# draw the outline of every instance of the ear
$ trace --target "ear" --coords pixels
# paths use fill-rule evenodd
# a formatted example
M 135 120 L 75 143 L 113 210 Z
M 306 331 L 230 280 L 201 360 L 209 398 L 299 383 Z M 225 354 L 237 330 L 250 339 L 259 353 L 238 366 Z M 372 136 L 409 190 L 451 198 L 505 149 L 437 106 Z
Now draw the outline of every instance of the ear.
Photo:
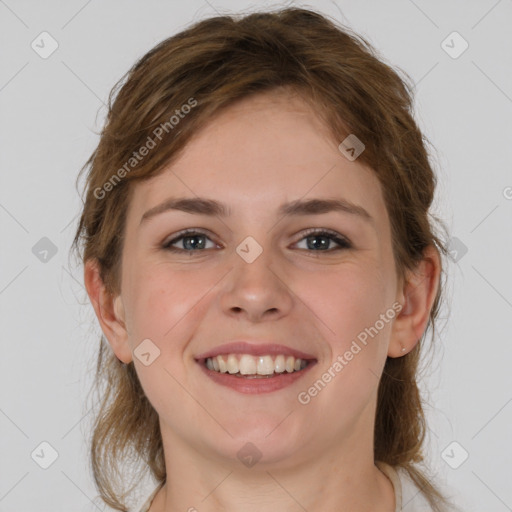
M 103 332 L 118 359 L 127 364 L 133 359 L 128 340 L 128 334 L 125 323 L 125 313 L 121 295 L 114 297 L 106 288 L 101 278 L 99 268 L 99 263 L 95 260 L 89 260 L 85 263 L 84 272 L 84 281 L 86 289 Z
M 405 355 L 413 349 L 424 334 L 438 289 L 441 270 L 441 264 L 438 250 L 433 246 L 429 246 L 424 250 L 423 258 L 414 270 L 409 272 L 405 280 L 401 284 L 397 299 L 403 307 L 394 322 L 388 352 L 388 357 L 399 357 Z

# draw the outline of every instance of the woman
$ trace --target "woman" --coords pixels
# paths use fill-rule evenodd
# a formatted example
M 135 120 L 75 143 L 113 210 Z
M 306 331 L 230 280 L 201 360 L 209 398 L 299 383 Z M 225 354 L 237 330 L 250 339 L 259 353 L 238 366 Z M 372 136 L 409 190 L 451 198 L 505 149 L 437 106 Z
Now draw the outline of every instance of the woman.
M 84 206 L 74 243 L 84 262 L 86 287 L 103 332 L 97 368 L 98 383 L 105 382 L 92 439 L 91 452 L 94 477 L 102 498 L 112 509 L 150 512 L 235 510 L 382 511 L 450 510 L 448 502 L 420 464 L 426 425 L 415 375 L 427 329 L 433 330 L 441 299 L 442 258 L 447 253 L 429 218 L 436 183 L 423 137 L 411 115 L 411 86 L 392 69 L 379 60 L 367 41 L 310 10 L 290 8 L 276 12 L 207 19 L 160 43 L 137 62 L 111 94 L 108 117 L 98 146 L 88 161 Z M 127 505 L 128 485 L 120 465 L 133 459 L 149 469 L 156 485 L 144 498 L 144 505 Z

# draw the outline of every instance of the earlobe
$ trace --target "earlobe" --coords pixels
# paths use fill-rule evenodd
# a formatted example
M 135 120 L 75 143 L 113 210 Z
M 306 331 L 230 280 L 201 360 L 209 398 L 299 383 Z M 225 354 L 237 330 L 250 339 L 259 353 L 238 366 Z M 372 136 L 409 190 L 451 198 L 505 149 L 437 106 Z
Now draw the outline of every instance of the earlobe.
M 125 310 L 121 295 L 113 296 L 107 289 L 100 276 L 99 265 L 97 261 L 90 260 L 85 263 L 84 272 L 84 281 L 87 292 L 105 337 L 111 346 L 115 354 L 122 362 L 127 363 L 131 362 L 132 358 L 125 321 Z
M 425 249 L 423 258 L 414 271 L 409 272 L 398 299 L 402 308 L 395 320 L 392 331 L 391 339 L 388 350 L 388 357 L 399 357 L 405 355 L 413 349 L 422 337 L 427 326 L 431 310 L 438 291 L 441 266 L 438 250 L 434 247 L 430 246 Z

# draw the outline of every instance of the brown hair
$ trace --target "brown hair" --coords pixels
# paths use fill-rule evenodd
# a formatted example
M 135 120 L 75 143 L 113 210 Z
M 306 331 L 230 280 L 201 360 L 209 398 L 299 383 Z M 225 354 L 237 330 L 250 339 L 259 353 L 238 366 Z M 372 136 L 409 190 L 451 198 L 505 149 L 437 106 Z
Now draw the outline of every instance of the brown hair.
M 352 132 L 367 146 L 358 159 L 373 169 L 381 184 L 391 223 L 393 248 L 397 272 L 401 278 L 420 261 L 427 246 L 433 246 L 446 257 L 446 249 L 434 230 L 429 209 L 433 200 L 436 181 L 427 152 L 427 142 L 413 118 L 412 109 L 413 89 L 406 74 L 402 77 L 383 60 L 365 39 L 314 11 L 297 8 L 286 8 L 279 11 L 254 13 L 243 16 L 219 16 L 202 21 L 160 43 L 140 59 L 115 86 L 110 94 L 107 118 L 97 147 L 80 172 L 87 170 L 84 206 L 73 244 L 83 262 L 94 259 L 99 263 L 101 278 L 112 294 L 118 294 L 125 216 L 135 183 L 156 175 L 177 156 L 197 130 L 223 108 L 251 95 L 284 88 L 299 94 L 313 106 L 333 135 L 340 142 Z M 100 398 L 91 441 L 91 459 L 94 478 L 102 499 L 116 510 L 127 510 L 121 498 L 127 489 L 118 465 L 131 454 L 148 467 L 157 481 L 165 482 L 166 472 L 158 416 L 143 392 L 132 362 L 126 366 L 120 363 L 102 335 L 96 369 L 96 385 Z M 420 351 L 430 327 L 433 336 L 443 287 L 440 283 L 425 332 L 414 350 L 402 357 L 387 359 L 379 387 L 374 440 L 375 460 L 406 469 L 436 511 L 441 511 L 447 501 L 418 465 L 423 459 L 421 450 L 427 429 L 417 379 Z M 134 152 L 151 140 L 157 145 L 142 160 L 132 161 Z

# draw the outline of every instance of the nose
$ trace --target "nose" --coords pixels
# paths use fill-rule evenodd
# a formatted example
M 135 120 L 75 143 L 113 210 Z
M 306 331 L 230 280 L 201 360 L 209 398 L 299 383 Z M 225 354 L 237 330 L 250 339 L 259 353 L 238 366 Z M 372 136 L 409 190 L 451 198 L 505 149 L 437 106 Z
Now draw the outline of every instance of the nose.
M 247 262 L 235 252 L 233 256 L 233 267 L 225 281 L 221 299 L 221 305 L 224 313 L 237 319 L 245 319 L 250 322 L 257 323 L 269 320 L 276 320 L 288 314 L 293 306 L 293 294 L 287 279 L 282 269 L 275 265 L 270 266 L 269 250 L 265 250 L 252 262 Z

